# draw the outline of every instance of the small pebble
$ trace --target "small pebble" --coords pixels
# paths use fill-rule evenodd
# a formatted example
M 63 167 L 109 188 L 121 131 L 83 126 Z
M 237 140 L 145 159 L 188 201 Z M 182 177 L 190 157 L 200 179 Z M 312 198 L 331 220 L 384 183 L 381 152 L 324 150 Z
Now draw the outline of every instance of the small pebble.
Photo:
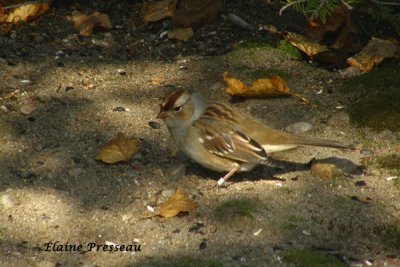
M 0 203 L 4 208 L 5 209 L 9 209 L 13 207 L 14 206 L 14 202 L 11 195 L 7 193 L 4 193 L 0 195 Z
M 170 198 L 175 192 L 175 190 L 173 189 L 165 189 L 161 191 L 161 193 L 162 197 L 166 198 Z
M 355 186 L 362 187 L 366 186 L 366 182 L 361 180 L 362 181 L 357 181 L 355 182 Z
M 29 115 L 33 113 L 36 109 L 35 105 L 32 103 L 31 102 L 23 104 L 21 108 L 20 107 L 20 112 L 24 115 Z
M 160 128 L 160 124 L 157 122 L 153 121 L 149 121 L 148 123 L 151 128 L 155 129 L 159 129 Z
M 122 69 L 119 69 L 117 70 L 120 75 L 125 76 L 126 76 L 127 72 L 126 71 Z
M 201 251 L 206 249 L 207 247 L 207 240 L 203 240 L 200 244 L 199 246 L 199 250 Z
M 69 175 L 75 177 L 79 176 L 80 175 L 84 172 L 83 168 L 77 167 L 76 168 L 70 169 L 68 172 Z
M 304 230 L 302 231 L 303 235 L 310 236 L 311 236 L 311 232 L 306 230 Z
M 170 167 L 165 171 L 164 175 L 168 180 L 172 180 L 172 181 L 181 179 L 186 173 L 186 168 L 185 164 L 179 162 L 175 164 Z
M 58 56 L 62 56 L 66 53 L 64 51 L 60 50 L 58 51 L 56 51 L 55 55 Z
M 123 107 L 119 107 L 121 106 L 114 108 L 113 111 L 116 112 L 124 112 L 127 110 Z
M 306 122 L 298 122 L 288 125 L 285 129 L 286 131 L 291 133 L 298 134 L 304 133 L 312 129 L 313 127 L 314 126 L 310 123 Z
M 374 155 L 374 153 L 371 149 L 367 149 L 363 148 L 365 149 L 361 149 L 360 154 L 363 156 L 369 156 Z

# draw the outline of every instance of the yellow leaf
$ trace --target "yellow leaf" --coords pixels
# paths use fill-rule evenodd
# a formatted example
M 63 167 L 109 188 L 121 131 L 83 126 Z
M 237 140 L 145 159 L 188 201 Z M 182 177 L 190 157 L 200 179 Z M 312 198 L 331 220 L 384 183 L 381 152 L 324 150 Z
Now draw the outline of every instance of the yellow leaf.
M 171 39 L 176 39 L 182 41 L 186 41 L 193 37 L 194 35 L 194 33 L 192 27 L 187 27 L 189 28 L 179 28 L 171 30 L 168 31 L 168 38 Z
M 95 159 L 111 164 L 116 163 L 121 161 L 128 162 L 132 156 L 137 150 L 138 140 L 135 138 L 125 138 L 122 133 L 118 133 L 117 136 L 112 139 L 106 143 L 96 156 Z
M 93 13 L 89 15 L 78 12 L 74 12 L 71 18 L 71 19 L 74 24 L 75 29 L 79 31 L 80 35 L 85 36 L 91 35 L 95 27 L 101 27 L 106 29 L 110 29 L 112 28 L 112 24 L 107 14 L 98 12 L 93 12 Z
M 27 20 L 33 19 L 39 16 L 45 12 L 49 9 L 49 5 L 47 3 L 44 3 L 40 4 L 29 4 L 18 7 L 14 9 L 9 13 L 7 18 L 7 22 L 11 23 L 15 23 L 21 21 L 29 21 Z
M 385 40 L 373 37 L 363 49 L 356 55 L 347 59 L 347 63 L 352 66 L 364 72 L 368 72 L 372 70 L 375 65 L 377 65 L 385 59 L 387 58 L 396 57 L 396 54 L 400 52 L 400 43 L 396 41 L 389 40 Z
M 158 215 L 166 218 L 173 217 L 177 215 L 181 212 L 188 212 L 194 210 L 198 205 L 192 201 L 186 198 L 181 190 L 178 188 L 174 194 L 165 202 L 161 208 L 155 215 Z
M 325 46 L 312 41 L 305 36 L 296 33 L 290 32 L 285 32 L 284 35 L 285 40 L 306 54 L 310 57 L 312 57 L 320 53 L 325 52 L 330 50 Z
M 249 97 L 258 97 L 271 96 L 269 97 L 278 96 L 290 96 L 293 94 L 289 90 L 287 86 L 285 85 L 284 81 L 281 77 L 277 76 L 273 76 L 268 79 L 260 79 L 253 81 L 251 85 L 249 86 L 246 85 L 239 80 L 232 78 L 228 77 L 228 73 L 224 73 L 224 80 L 227 85 L 226 92 L 230 95 L 234 96 Z

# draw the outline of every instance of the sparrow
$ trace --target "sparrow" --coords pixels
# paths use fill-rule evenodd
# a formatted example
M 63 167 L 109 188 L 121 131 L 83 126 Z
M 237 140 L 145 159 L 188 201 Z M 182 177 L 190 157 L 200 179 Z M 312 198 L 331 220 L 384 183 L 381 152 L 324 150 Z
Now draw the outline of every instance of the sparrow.
M 221 186 L 230 177 L 238 171 L 249 171 L 259 164 L 271 166 L 270 153 L 285 151 L 300 146 L 310 146 L 327 147 L 343 149 L 356 149 L 355 144 L 322 139 L 303 137 L 268 127 L 250 115 L 229 104 L 215 101 L 209 101 L 200 93 L 190 93 L 186 90 L 181 89 L 170 92 L 161 103 L 157 119 L 163 119 L 172 137 L 181 151 L 191 159 L 206 168 L 220 172 L 228 172 L 219 179 L 217 185 Z

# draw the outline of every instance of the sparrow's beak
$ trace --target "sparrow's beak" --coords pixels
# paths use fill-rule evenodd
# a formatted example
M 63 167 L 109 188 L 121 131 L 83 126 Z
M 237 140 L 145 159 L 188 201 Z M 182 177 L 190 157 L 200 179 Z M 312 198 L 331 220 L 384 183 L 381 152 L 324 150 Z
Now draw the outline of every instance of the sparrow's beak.
M 157 116 L 156 118 L 159 119 L 164 119 L 168 117 L 169 117 L 169 115 L 166 111 L 162 111 L 162 109 Z

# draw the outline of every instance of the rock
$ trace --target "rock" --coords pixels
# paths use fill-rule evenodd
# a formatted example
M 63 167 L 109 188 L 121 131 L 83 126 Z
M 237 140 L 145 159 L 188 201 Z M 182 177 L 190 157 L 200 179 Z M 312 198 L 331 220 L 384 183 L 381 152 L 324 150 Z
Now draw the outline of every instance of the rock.
M 333 164 L 323 163 L 313 163 L 311 169 L 311 174 L 315 177 L 326 179 L 332 179 L 341 175 L 342 175 L 342 171 L 337 167 Z
M 160 128 L 160 124 L 157 122 L 153 121 L 149 121 L 148 123 L 151 128 L 155 129 L 159 129 Z
M 123 107 L 119 106 L 115 108 L 112 110 L 115 112 L 124 112 L 127 110 Z
M 295 134 L 299 134 L 304 133 L 312 129 L 313 127 L 314 126 L 310 123 L 306 122 L 298 122 L 288 125 L 285 129 L 286 131 Z
M 13 208 L 14 204 L 14 203 L 13 199 L 11 195 L 7 193 L 4 193 L 0 195 L 0 203 L 3 207 L 5 209 L 9 209 Z
M 82 174 L 85 171 L 82 168 L 78 167 L 72 169 L 71 168 L 68 172 L 69 175 L 71 176 L 76 177 Z
M 366 186 L 366 182 L 362 180 L 358 181 L 356 181 L 355 184 L 355 186 L 361 187 L 365 187 Z
M 170 167 L 164 172 L 164 176 L 169 180 L 178 180 L 182 178 L 186 173 L 186 167 L 184 163 L 178 162 Z
M 175 192 L 177 190 L 171 189 L 166 189 L 161 191 L 161 196 L 166 199 L 170 198 Z
M 23 115 L 29 115 L 33 113 L 36 109 L 36 107 L 33 102 L 27 102 L 25 103 L 21 106 L 20 111 Z
M 372 156 L 374 155 L 374 151 L 373 151 L 370 149 L 362 148 L 360 152 L 361 156 Z

